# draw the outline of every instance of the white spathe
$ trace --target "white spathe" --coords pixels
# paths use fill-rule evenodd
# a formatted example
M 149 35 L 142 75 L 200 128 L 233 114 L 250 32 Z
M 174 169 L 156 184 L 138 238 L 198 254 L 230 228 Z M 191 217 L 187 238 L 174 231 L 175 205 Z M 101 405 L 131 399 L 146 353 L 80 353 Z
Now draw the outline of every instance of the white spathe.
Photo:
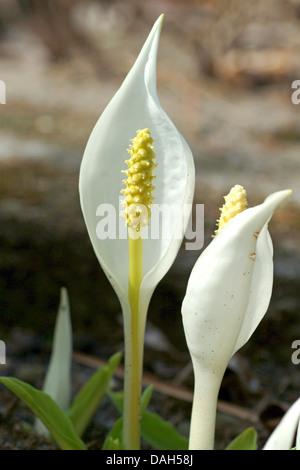
M 299 397 L 288 410 L 283 417 L 280 422 L 270 436 L 263 448 L 263 450 L 290 450 L 293 445 L 296 433 L 296 450 L 300 450 L 300 399 Z
M 183 324 L 187 343 L 192 359 L 195 379 L 189 443 L 189 450 L 212 450 L 214 445 L 215 424 L 218 393 L 224 373 L 232 355 L 247 342 L 266 312 L 271 297 L 273 281 L 273 251 L 271 239 L 268 230 L 268 222 L 278 204 L 292 192 L 288 190 L 275 193 L 268 197 L 263 204 L 245 210 L 233 218 L 218 234 L 200 256 L 191 273 L 182 307 Z
M 62 286 L 60 294 L 60 301 L 55 325 L 52 348 L 51 355 L 48 367 L 43 386 L 43 391 L 49 395 L 63 411 L 67 411 L 71 403 L 71 384 L 72 354 L 73 349 L 72 330 L 70 307 L 68 292 L 66 288 Z M 37 417 L 35 423 L 35 431 L 39 434 L 50 436 L 49 430 L 45 426 Z
M 272 215 L 274 210 L 292 191 L 287 190 L 274 193 L 265 200 L 263 204 L 247 209 L 233 218 L 213 240 L 200 256 L 195 265 L 190 276 L 185 297 L 182 306 L 183 323 L 187 342 L 194 363 L 218 376 L 223 374 L 232 355 L 246 343 L 265 314 L 268 307 L 272 291 L 273 279 L 273 251 L 271 238 L 268 229 L 268 222 Z
M 191 205 L 193 201 L 195 173 L 192 154 L 187 144 L 160 105 L 156 91 L 156 61 L 159 38 L 164 16 L 162 14 L 154 25 L 136 61 L 125 80 L 104 111 L 94 128 L 87 144 L 80 169 L 79 188 L 81 205 L 88 232 L 96 255 L 103 269 L 118 295 L 124 311 L 129 310 L 128 299 L 128 268 L 129 264 L 128 247 L 128 240 L 120 237 L 113 238 L 99 239 L 96 230 L 100 217 L 96 215 L 98 206 L 107 204 L 115 208 L 117 223 L 125 225 L 125 219 L 119 217 L 119 205 L 120 191 L 124 188 L 122 170 L 126 168 L 125 161 L 128 157 L 127 150 L 131 140 L 139 129 L 149 128 L 154 141 L 154 150 L 157 156 L 155 161 L 158 165 L 155 171 L 154 203 L 161 205 L 176 205 L 183 209 L 185 205 Z M 140 301 L 144 304 L 141 310 L 146 311 L 152 294 L 156 286 L 171 266 L 180 247 L 183 236 L 178 238 L 178 226 L 181 222 L 180 217 L 171 217 L 169 223 L 168 238 L 143 239 L 143 278 L 140 290 Z M 183 227 L 184 232 L 187 221 Z

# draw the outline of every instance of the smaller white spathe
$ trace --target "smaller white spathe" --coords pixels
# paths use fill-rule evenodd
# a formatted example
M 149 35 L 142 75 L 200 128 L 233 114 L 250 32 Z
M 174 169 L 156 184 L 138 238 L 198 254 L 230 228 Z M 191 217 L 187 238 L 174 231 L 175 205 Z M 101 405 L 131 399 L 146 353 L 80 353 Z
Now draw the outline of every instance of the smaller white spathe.
M 232 355 L 246 343 L 263 317 L 268 307 L 271 295 L 273 282 L 273 252 L 272 243 L 268 230 L 268 222 L 275 208 L 291 193 L 287 190 L 275 193 L 268 197 L 263 204 L 247 209 L 234 217 L 212 241 L 202 253 L 196 263 L 190 276 L 185 297 L 182 306 L 182 314 L 187 343 L 192 356 L 197 362 L 210 369 L 215 373 L 224 372 L 227 365 Z

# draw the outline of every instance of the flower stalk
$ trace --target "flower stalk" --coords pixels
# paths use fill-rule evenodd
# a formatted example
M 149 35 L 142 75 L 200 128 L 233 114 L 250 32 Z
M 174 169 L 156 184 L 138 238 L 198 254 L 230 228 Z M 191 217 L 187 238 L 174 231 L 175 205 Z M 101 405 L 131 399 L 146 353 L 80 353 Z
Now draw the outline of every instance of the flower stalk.
M 221 383 L 221 376 L 217 374 L 213 374 L 208 370 L 202 369 L 200 365 L 195 361 L 193 361 L 194 379 L 194 393 L 191 417 L 189 443 L 189 450 L 212 450 L 214 446 L 215 432 L 216 414 L 218 394 Z
M 123 445 L 125 449 L 135 450 L 139 450 L 140 446 L 140 401 L 142 385 L 143 355 L 143 351 L 145 324 L 139 310 L 140 286 L 142 281 L 143 263 L 143 244 L 142 237 L 134 238 L 130 235 L 131 230 L 128 230 L 129 240 L 129 278 L 128 297 L 130 305 L 130 314 L 125 320 L 124 326 L 125 344 L 125 369 L 124 392 L 123 431 Z

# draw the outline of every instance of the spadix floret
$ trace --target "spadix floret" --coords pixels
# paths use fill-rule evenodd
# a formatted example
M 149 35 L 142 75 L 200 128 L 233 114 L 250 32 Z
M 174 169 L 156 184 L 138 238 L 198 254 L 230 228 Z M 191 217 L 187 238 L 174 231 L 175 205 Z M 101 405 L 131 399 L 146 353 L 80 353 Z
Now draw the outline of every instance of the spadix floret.
M 247 201 L 247 194 L 245 189 L 240 185 L 235 185 L 230 191 L 228 195 L 224 197 L 225 203 L 221 209 L 221 213 L 220 218 L 217 222 L 218 226 L 217 230 L 215 232 L 217 235 L 227 224 L 227 223 L 237 215 L 246 209 L 248 204 Z

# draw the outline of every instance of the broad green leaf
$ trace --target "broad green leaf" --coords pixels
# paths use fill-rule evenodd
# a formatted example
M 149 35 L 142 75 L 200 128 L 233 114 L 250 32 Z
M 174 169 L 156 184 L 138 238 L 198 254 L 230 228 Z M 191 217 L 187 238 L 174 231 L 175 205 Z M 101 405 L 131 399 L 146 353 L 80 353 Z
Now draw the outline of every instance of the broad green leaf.
M 123 419 L 121 416 L 115 423 L 113 427 L 107 436 L 102 447 L 102 450 L 122 450 L 122 437 L 123 423 Z M 117 445 L 117 449 L 115 448 Z
M 239 435 L 230 443 L 226 449 L 227 450 L 257 450 L 257 433 L 253 427 L 250 427 L 244 431 Z
M 121 354 L 117 353 L 112 356 L 106 365 L 97 370 L 89 380 L 83 387 L 75 399 L 71 407 L 67 413 L 73 424 L 75 430 L 78 435 L 82 436 L 86 428 L 99 405 L 108 388 L 110 380 L 116 368 L 120 364 Z
M 16 395 L 27 404 L 49 430 L 54 440 L 55 440 L 62 450 L 86 450 L 86 446 L 80 438 L 76 434 L 70 419 L 60 408 L 50 396 L 44 392 L 38 390 L 26 383 L 18 379 L 9 377 L 0 377 L 0 382 L 12 391 Z
M 145 411 L 142 417 L 141 424 L 141 435 L 144 440 L 151 445 L 154 449 L 159 450 L 188 450 L 188 439 L 180 434 L 176 430 L 172 424 L 162 419 L 160 416 L 153 412 Z
M 69 408 L 71 400 L 71 375 L 72 353 L 72 329 L 70 315 L 70 310 L 67 290 L 64 288 L 61 289 L 60 301 L 56 321 L 51 355 L 44 383 L 42 390 L 53 398 L 53 399 L 64 412 Z M 34 426 L 37 433 L 49 436 L 49 432 L 38 418 Z

